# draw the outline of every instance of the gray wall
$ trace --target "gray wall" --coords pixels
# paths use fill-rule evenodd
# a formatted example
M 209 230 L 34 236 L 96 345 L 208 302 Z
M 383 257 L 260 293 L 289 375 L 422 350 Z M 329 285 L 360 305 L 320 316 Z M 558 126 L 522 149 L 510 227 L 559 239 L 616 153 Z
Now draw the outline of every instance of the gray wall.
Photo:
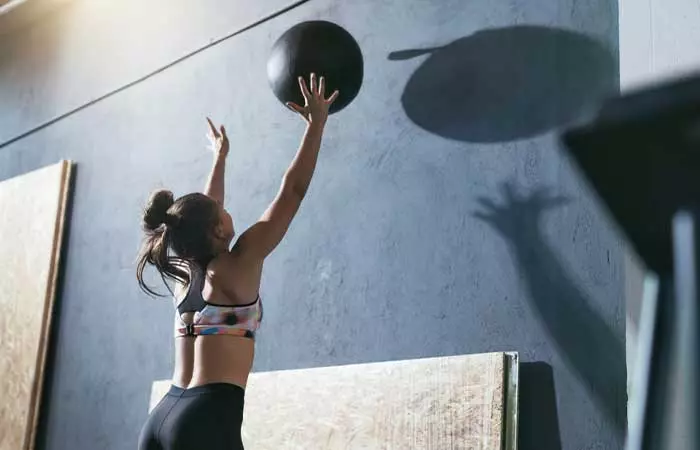
M 266 54 L 282 31 L 305 18 L 325 18 L 342 24 L 357 38 L 364 52 L 366 76 L 362 92 L 351 106 L 330 120 L 313 186 L 284 242 L 266 263 L 262 293 L 267 308 L 254 369 L 258 371 L 505 350 L 518 350 L 524 360 L 520 442 L 523 449 L 621 449 L 625 404 L 623 248 L 586 184 L 561 154 L 555 130 L 593 110 L 598 100 L 617 89 L 617 4 L 611 0 L 530 2 L 522 1 L 399 0 L 338 2 L 313 0 L 269 22 L 205 50 L 144 81 L 97 102 L 89 102 L 286 5 L 282 0 L 249 2 L 200 1 L 175 8 L 163 0 L 118 2 L 74 0 L 5 35 L 0 53 L 0 180 L 67 158 L 77 161 L 78 167 L 62 291 L 57 313 L 40 448 L 56 449 L 132 449 L 146 412 L 151 381 L 169 377 L 172 363 L 171 304 L 146 298 L 135 286 L 133 260 L 139 243 L 138 214 L 150 190 L 164 185 L 179 194 L 200 189 L 211 160 L 204 140 L 205 114 L 225 123 L 232 139 L 226 202 L 240 230 L 252 223 L 270 201 L 299 141 L 303 124 L 275 101 L 265 81 Z M 412 49 L 433 49 L 425 54 L 407 59 Z

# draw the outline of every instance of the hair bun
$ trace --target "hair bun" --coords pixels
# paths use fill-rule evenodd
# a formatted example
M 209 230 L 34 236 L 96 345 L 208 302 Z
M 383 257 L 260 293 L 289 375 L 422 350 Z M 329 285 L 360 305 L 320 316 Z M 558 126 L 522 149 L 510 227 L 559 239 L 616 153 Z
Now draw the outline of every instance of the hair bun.
M 151 194 L 146 207 L 143 218 L 144 227 L 149 230 L 155 230 L 163 224 L 167 222 L 168 217 L 167 213 L 169 208 L 174 204 L 174 196 L 172 192 L 167 190 L 159 190 Z

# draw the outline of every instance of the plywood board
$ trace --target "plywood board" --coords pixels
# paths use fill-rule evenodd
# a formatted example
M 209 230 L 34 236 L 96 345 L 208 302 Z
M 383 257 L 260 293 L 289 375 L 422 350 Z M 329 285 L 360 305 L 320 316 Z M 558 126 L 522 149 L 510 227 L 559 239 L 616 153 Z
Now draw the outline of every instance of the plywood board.
M 55 295 L 57 274 L 71 171 L 71 162 L 62 162 L 0 183 L 0 288 L 0 390 L 2 397 L 0 404 L 0 450 L 32 450 L 39 408 L 51 314 Z
M 515 449 L 512 434 L 516 429 L 514 425 L 505 426 L 506 411 L 513 420 L 518 417 L 506 403 L 517 400 L 517 359 L 513 354 L 491 353 L 487 354 L 457 356 L 269 372 L 251 374 L 246 392 L 246 404 L 242 434 L 247 450 L 295 449 L 425 449 L 444 450 L 455 449 L 488 450 Z M 150 405 L 152 409 L 169 388 L 169 380 L 153 383 Z

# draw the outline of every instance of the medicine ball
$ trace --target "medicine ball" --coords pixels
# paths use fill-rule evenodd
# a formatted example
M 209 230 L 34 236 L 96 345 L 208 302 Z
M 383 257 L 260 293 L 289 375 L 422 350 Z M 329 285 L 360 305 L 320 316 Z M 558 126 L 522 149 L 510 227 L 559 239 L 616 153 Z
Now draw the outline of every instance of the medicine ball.
M 298 24 L 286 31 L 274 44 L 267 65 L 268 80 L 275 95 L 283 104 L 290 101 L 304 106 L 304 100 L 298 84 L 298 77 L 303 76 L 308 85 L 310 73 L 315 73 L 317 77 L 324 76 L 326 81 L 326 97 L 330 96 L 335 90 L 339 90 L 339 96 L 329 109 L 329 113 L 335 113 L 347 106 L 357 95 L 361 87 L 363 76 L 363 57 L 358 43 L 345 29 L 336 24 L 325 21 L 306 21 Z

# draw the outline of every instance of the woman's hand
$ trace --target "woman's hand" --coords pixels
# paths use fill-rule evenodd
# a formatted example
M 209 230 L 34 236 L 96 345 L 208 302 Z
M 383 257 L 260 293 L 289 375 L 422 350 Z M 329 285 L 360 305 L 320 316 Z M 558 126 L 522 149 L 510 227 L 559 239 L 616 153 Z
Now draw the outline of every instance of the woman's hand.
M 207 121 L 209 126 L 209 132 L 207 136 L 211 144 L 211 148 L 217 158 L 220 157 L 225 158 L 229 151 L 229 141 L 223 124 L 218 131 L 211 120 L 207 117 Z
M 310 76 L 310 90 L 307 86 L 303 77 L 299 77 L 299 85 L 306 104 L 303 107 L 292 102 L 287 102 L 286 106 L 303 117 L 306 122 L 310 124 L 325 124 L 328 116 L 328 109 L 338 96 L 339 92 L 336 90 L 329 98 L 325 99 L 325 79 L 322 75 L 317 85 L 316 75 L 313 72 Z
M 225 169 L 226 159 L 229 149 L 229 142 L 223 124 L 218 131 L 211 120 L 207 118 L 209 129 L 208 137 L 210 141 L 212 150 L 214 154 L 213 166 L 207 180 L 204 191 L 204 194 L 215 200 L 218 203 L 223 206 L 224 202 L 225 188 Z

